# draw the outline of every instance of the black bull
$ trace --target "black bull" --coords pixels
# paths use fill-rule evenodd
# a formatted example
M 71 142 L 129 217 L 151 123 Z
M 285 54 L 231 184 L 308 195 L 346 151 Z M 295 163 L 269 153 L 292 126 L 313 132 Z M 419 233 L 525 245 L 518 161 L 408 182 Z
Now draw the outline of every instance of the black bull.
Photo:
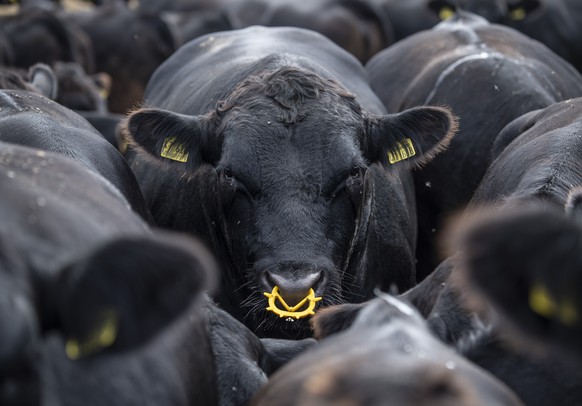
M 268 304 L 263 294 L 278 286 L 283 299 L 292 307 L 312 291 L 323 299 L 318 306 L 366 300 L 377 286 L 387 289 L 394 283 L 401 291 L 414 285 L 416 222 L 410 167 L 424 163 L 447 144 L 457 125 L 449 110 L 426 106 L 390 116 L 370 89 L 363 69 L 356 59 L 319 34 L 302 29 L 253 27 L 242 30 L 214 34 L 197 39 L 179 50 L 157 70 L 148 84 L 145 101 L 148 106 L 133 113 L 124 124 L 123 132 L 137 150 L 128 152 L 128 158 L 158 225 L 199 235 L 212 247 L 223 268 L 222 292 L 217 298 L 220 304 L 260 335 L 298 337 L 308 334 L 308 325 L 304 319 L 289 323 L 264 311 Z

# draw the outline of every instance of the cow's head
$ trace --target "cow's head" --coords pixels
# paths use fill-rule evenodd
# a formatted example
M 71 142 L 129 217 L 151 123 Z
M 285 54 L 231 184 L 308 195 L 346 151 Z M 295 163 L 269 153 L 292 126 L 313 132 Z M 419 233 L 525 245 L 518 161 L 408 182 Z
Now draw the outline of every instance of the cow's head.
M 42 280 L 34 276 L 16 249 L 0 239 L 0 318 L 5 328 L 0 329 L 0 404 L 8 406 L 17 405 L 40 405 L 40 362 L 43 334 L 60 334 L 66 342 L 65 352 L 69 358 L 76 360 L 134 348 L 156 335 L 186 310 L 213 278 L 216 266 L 209 252 L 197 242 L 184 236 L 162 233 L 156 237 L 119 238 L 100 247 L 87 256 L 59 271 L 56 279 Z
M 452 16 L 459 10 L 464 10 L 481 16 L 493 23 L 506 23 L 519 22 L 538 10 L 543 3 L 539 0 L 428 0 L 427 5 L 430 10 L 442 20 L 446 19 Z
M 323 298 L 318 307 L 342 302 L 342 288 L 361 294 L 347 263 L 354 257 L 353 248 L 369 230 L 371 203 L 375 179 L 370 173 L 373 166 L 383 182 L 399 183 L 398 173 L 401 169 L 424 163 L 445 146 L 455 130 L 455 120 L 447 108 L 423 107 L 392 115 L 373 115 L 362 109 L 355 97 L 335 82 L 296 67 L 284 67 L 248 78 L 206 115 L 190 116 L 147 107 L 135 112 L 124 123 L 124 132 L 134 145 L 148 155 L 172 165 L 181 172 L 176 178 L 192 176 L 191 185 L 196 185 L 196 173 L 203 167 L 212 168 L 216 185 L 209 189 L 216 190 L 219 218 L 212 220 L 220 230 L 219 242 L 229 261 L 230 272 L 223 283 L 230 304 L 227 308 L 239 314 L 255 332 L 262 334 L 278 323 L 279 317 L 263 312 L 268 303 L 262 293 L 271 293 L 276 285 L 282 299 L 291 307 L 295 306 L 313 290 L 314 296 Z M 307 322 L 301 320 L 287 323 L 287 331 L 307 330 Z

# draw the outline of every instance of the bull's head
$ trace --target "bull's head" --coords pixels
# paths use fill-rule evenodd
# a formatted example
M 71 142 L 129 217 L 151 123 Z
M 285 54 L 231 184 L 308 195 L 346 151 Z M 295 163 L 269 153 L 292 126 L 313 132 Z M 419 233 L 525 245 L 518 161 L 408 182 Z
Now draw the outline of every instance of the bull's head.
M 435 107 L 421 107 L 398 114 L 377 116 L 363 110 L 354 97 L 335 82 L 294 67 L 285 67 L 246 79 L 210 113 L 192 116 L 146 107 L 133 113 L 124 124 L 124 134 L 141 150 L 178 168 L 182 173 L 174 178 L 190 177 L 186 187 L 196 191 L 211 190 L 216 197 L 199 196 L 217 206 L 203 210 L 218 213 L 206 224 L 214 224 L 214 231 L 191 230 L 206 235 L 214 233 L 212 244 L 225 269 L 222 304 L 261 335 L 273 329 L 306 333 L 307 324 L 303 319 L 286 325 L 284 320 L 296 321 L 296 312 L 307 310 L 318 296 L 324 299 L 317 306 L 340 303 L 345 300 L 364 300 L 378 284 L 387 288 L 392 282 L 405 290 L 414 279 L 414 235 L 413 206 L 407 208 L 410 191 L 400 177 L 401 169 L 424 163 L 445 146 L 455 130 L 455 120 L 447 109 Z M 293 313 L 288 317 L 264 312 L 267 305 L 263 292 L 270 294 L 276 309 Z M 213 187 L 200 187 L 209 177 L 213 179 Z

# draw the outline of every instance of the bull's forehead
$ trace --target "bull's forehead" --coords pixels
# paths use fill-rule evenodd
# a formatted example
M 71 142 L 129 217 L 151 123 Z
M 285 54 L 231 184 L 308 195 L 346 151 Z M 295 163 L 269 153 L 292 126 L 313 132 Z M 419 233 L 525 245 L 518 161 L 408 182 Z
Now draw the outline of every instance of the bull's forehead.
M 236 120 L 237 124 L 225 129 L 225 138 L 220 165 L 232 169 L 237 176 L 246 178 L 260 188 L 268 187 L 270 182 L 283 178 L 292 181 L 303 181 L 325 187 L 325 185 L 344 175 L 354 166 L 364 166 L 365 162 L 358 144 L 358 128 L 324 115 L 311 115 L 301 122 L 285 125 L 270 116 L 266 115 L 264 117 L 256 116 L 251 120 Z

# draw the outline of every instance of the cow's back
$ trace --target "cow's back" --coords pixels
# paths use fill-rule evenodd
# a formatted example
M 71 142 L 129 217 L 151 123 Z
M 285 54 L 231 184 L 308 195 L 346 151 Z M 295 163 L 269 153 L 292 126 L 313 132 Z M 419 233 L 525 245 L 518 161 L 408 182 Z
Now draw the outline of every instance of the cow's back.
M 257 33 L 268 28 L 254 26 L 242 30 L 213 33 L 192 41 L 182 47 L 155 72 L 146 88 L 145 97 L 146 104 L 181 113 L 194 114 L 202 114 L 214 109 L 216 102 L 230 94 L 242 79 L 261 70 L 270 63 L 274 67 L 285 65 L 302 67 L 328 78 L 337 80 L 351 92 L 357 95 L 360 104 L 375 113 L 380 113 L 384 110 L 381 103 L 370 89 L 365 71 L 355 57 L 333 44 L 326 38 L 312 31 L 294 28 L 269 28 L 270 35 L 267 39 Z

